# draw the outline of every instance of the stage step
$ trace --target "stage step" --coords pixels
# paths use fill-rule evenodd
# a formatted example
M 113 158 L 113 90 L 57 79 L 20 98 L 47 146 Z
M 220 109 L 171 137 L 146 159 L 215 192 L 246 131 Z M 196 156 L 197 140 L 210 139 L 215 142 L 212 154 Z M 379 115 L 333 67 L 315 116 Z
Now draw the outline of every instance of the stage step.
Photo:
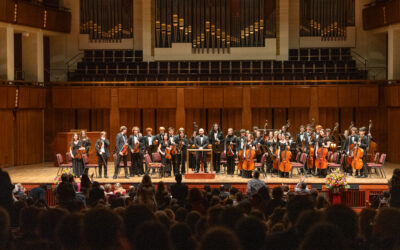
M 184 175 L 184 178 L 187 179 L 215 179 L 215 173 L 188 173 Z

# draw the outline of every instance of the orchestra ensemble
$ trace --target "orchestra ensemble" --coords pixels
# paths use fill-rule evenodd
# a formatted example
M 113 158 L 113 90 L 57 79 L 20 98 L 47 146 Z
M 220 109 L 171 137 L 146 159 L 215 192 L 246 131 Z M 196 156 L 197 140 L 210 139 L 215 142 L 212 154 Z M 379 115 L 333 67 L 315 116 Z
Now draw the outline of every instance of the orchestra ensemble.
M 299 174 L 316 176 L 323 179 L 328 173 L 332 162 L 344 172 L 359 178 L 365 178 L 368 174 L 367 163 L 376 150 L 376 144 L 373 140 L 371 134 L 372 120 L 367 127 L 357 129 L 353 124 L 342 134 L 337 133 L 340 124 L 336 123 L 333 130 L 315 124 L 314 120 L 306 125 L 301 125 L 298 132 L 293 136 L 289 131 L 290 125 L 289 121 L 279 129 L 267 129 L 268 121 L 264 124 L 264 128 L 253 127 L 252 131 L 243 129 L 236 131 L 232 128 L 227 129 L 226 136 L 216 122 L 207 133 L 203 128 L 199 128 L 194 121 L 193 135 L 186 135 L 184 127 L 176 131 L 173 127 L 166 128 L 161 126 L 157 134 L 153 134 L 153 128 L 146 128 L 144 136 L 137 125 L 133 127 L 129 136 L 127 126 L 121 126 L 115 141 L 115 147 L 112 154 L 114 158 L 114 179 L 118 178 L 119 172 L 123 167 L 125 179 L 151 172 L 143 158 L 147 157 L 152 161 L 161 162 L 160 176 L 165 177 L 186 173 L 186 165 L 195 173 L 209 173 L 208 161 L 212 152 L 212 160 L 213 172 L 230 176 L 238 175 L 244 178 L 251 178 L 253 171 L 258 170 L 265 175 L 269 174 L 287 178 L 293 174 L 293 164 L 302 163 L 298 169 Z M 70 154 L 72 158 L 74 175 L 79 176 L 87 170 L 84 163 L 91 146 L 91 141 L 86 135 L 84 130 L 79 134 L 74 134 L 70 146 Z M 108 178 L 107 165 L 110 155 L 110 142 L 107 138 L 106 132 L 102 131 L 94 146 L 98 160 L 98 177 L 102 178 L 104 171 L 104 178 Z

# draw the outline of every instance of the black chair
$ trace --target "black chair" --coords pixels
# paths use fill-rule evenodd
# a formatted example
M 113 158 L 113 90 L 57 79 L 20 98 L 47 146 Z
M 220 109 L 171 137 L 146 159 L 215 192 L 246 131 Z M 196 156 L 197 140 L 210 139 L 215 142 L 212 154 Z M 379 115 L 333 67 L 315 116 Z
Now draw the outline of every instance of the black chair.
M 241 73 L 244 74 L 249 74 L 251 71 L 251 62 L 249 61 L 242 61 L 241 64 Z
M 84 50 L 84 56 L 83 61 L 88 62 L 92 62 L 93 60 L 93 50 Z
M 318 61 L 320 60 L 319 55 L 319 49 L 310 49 L 310 61 Z
M 199 74 L 199 62 L 190 62 L 190 73 L 191 75 L 196 74 L 196 75 Z
M 326 61 L 325 64 L 325 73 L 334 73 L 335 71 L 335 63 L 332 61 Z
M 318 73 L 323 73 L 324 71 L 324 62 L 320 61 L 315 61 L 315 72 Z
M 158 74 L 158 62 L 149 62 L 149 73 L 150 75 L 154 75 Z
M 284 73 L 293 73 L 293 63 L 290 61 L 284 61 L 283 65 L 284 69 Z M 275 73 L 275 70 L 274 71 Z
M 337 61 L 336 64 L 336 72 L 339 73 L 345 73 L 346 71 L 346 63 L 343 61 Z
M 136 75 L 138 74 L 137 63 L 135 62 L 130 62 L 132 63 L 128 63 L 128 74 L 132 75 Z
M 295 61 L 294 64 L 294 72 L 297 73 L 303 73 L 303 68 L 305 63 L 310 62 L 308 61 L 304 62 L 302 61 Z
M 117 68 L 117 64 L 115 63 L 108 63 L 107 66 L 107 74 L 111 75 L 115 75 L 116 73 Z
M 229 74 L 231 73 L 230 66 L 230 61 L 222 61 L 221 64 L 221 74 Z
M 139 74 L 142 75 L 147 75 L 148 73 L 148 63 L 146 62 L 138 62 Z
M 94 61 L 97 62 L 103 62 L 103 50 L 95 50 L 94 53 Z
M 87 63 L 87 74 L 89 74 L 93 75 L 97 73 L 96 70 L 96 63 Z
M 314 71 L 314 62 L 312 61 L 306 61 L 305 64 L 305 72 L 308 73 L 313 73 Z
M 252 73 L 255 74 L 261 74 L 261 62 L 259 61 L 252 61 L 252 67 L 251 65 Z
M 352 60 L 348 61 L 347 60 L 346 66 L 347 64 L 347 72 L 356 72 L 357 68 L 356 67 L 356 61 Z
M 329 55 L 329 49 L 327 48 L 322 48 L 324 49 L 320 49 L 320 60 L 323 61 L 328 61 L 330 60 Z
M 351 49 L 349 48 L 341 48 L 340 50 L 341 56 L 341 60 L 346 61 L 348 61 L 352 59 L 351 54 Z
M 78 62 L 77 64 L 77 68 L 76 72 L 79 74 L 85 74 L 86 72 L 86 63 L 84 62 Z
M 135 60 L 136 62 L 140 62 L 143 61 L 143 51 L 139 50 L 135 50 L 134 54 Z
M 115 50 L 114 53 L 114 62 L 122 62 L 123 60 L 123 51 L 121 50 Z
M 339 61 L 340 59 L 340 49 L 338 48 L 331 48 L 331 60 L 334 61 Z
M 273 61 L 273 73 L 282 73 L 282 61 Z
M 127 74 L 128 70 L 128 64 L 125 62 L 119 62 L 118 65 L 118 74 L 123 74 L 123 75 Z
M 168 62 L 162 61 L 163 62 L 159 62 L 159 74 L 166 75 L 168 74 Z
M 97 66 L 97 74 L 105 74 L 106 72 L 106 64 L 101 62 L 102 63 L 98 63 Z
M 263 61 L 262 64 L 262 73 L 267 74 L 268 74 L 272 73 L 271 66 L 272 65 L 271 61 Z
M 107 62 L 114 62 L 114 51 L 112 50 L 105 50 L 104 53 L 104 61 Z

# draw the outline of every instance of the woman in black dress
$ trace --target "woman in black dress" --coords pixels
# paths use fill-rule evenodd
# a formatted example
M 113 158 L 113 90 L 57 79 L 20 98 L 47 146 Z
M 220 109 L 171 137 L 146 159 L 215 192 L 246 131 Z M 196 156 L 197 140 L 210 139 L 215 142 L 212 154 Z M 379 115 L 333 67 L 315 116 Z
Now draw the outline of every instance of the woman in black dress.
M 162 140 L 159 145 L 158 152 L 160 153 L 161 157 L 161 162 L 164 166 L 164 174 L 166 173 L 168 177 L 171 176 L 171 159 L 166 159 L 166 150 L 167 148 L 170 149 L 169 137 L 167 133 L 166 132 L 163 136 Z
M 74 172 L 75 176 L 80 177 L 82 174 L 84 170 L 83 157 L 81 156 L 85 153 L 85 149 L 82 145 L 82 143 L 79 138 L 78 134 L 75 133 L 71 142 L 70 143 L 70 154 L 72 158 L 73 174 Z

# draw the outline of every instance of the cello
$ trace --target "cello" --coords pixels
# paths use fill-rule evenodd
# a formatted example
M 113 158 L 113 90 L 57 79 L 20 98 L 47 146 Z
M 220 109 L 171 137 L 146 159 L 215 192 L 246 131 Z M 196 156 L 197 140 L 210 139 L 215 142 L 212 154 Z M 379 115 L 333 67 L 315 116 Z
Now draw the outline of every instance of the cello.
M 364 150 L 363 149 L 359 147 L 358 143 L 357 143 L 354 148 L 353 156 L 353 160 L 351 164 L 352 168 L 356 170 L 358 170 L 362 169 L 363 165 L 363 163 L 362 158 L 364 154 Z M 360 136 L 360 142 L 362 138 Z
M 254 163 L 255 152 L 252 148 L 250 144 L 247 148 L 245 144 L 245 147 L 243 151 L 244 153 L 244 157 L 242 165 L 242 169 L 246 171 L 253 171 L 255 166 Z
M 315 165 L 317 169 L 321 169 L 323 170 L 327 168 L 328 164 L 327 157 L 328 153 L 328 149 L 324 147 L 323 141 L 320 148 L 318 148 L 317 153 L 317 155 Z
M 367 158 L 368 162 L 373 162 L 376 150 L 377 150 L 377 143 L 373 140 L 372 139 L 370 135 L 371 133 L 372 124 L 372 120 L 369 121 L 368 136 L 368 143 Z
M 292 168 L 292 163 L 291 165 L 290 160 L 292 156 L 292 154 L 290 150 L 290 146 L 286 144 L 285 149 L 282 153 L 281 151 L 281 161 L 279 165 L 279 171 L 283 173 L 287 173 L 290 172 Z

